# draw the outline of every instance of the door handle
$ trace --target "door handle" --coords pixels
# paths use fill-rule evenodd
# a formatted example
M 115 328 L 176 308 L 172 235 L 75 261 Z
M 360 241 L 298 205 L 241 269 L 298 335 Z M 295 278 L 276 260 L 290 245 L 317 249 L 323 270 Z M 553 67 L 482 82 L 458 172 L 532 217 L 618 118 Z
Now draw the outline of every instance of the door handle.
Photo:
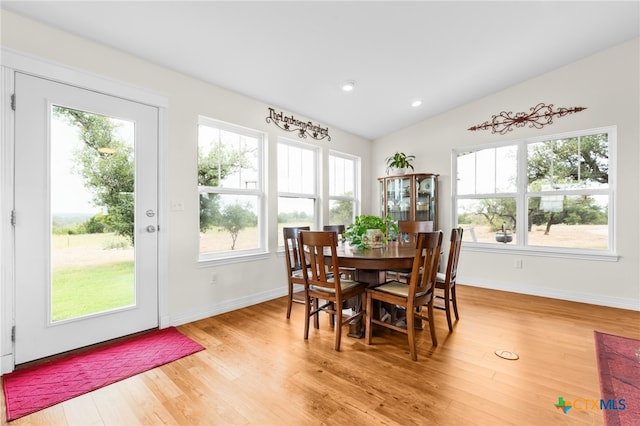
M 153 233 L 156 232 L 156 227 L 154 225 L 150 225 L 146 227 L 146 231 L 149 233 Z

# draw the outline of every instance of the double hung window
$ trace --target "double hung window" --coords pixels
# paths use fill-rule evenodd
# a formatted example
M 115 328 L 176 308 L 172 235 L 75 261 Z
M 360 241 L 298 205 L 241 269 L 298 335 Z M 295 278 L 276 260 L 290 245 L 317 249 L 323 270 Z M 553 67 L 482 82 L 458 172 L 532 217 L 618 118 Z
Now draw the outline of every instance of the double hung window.
M 200 240 L 200 260 L 238 257 L 266 252 L 265 233 L 265 203 L 263 169 L 264 135 L 260 132 L 200 116 L 198 131 L 198 172 Z
M 337 225 L 348 225 L 353 223 L 357 205 L 357 173 L 358 163 L 357 158 L 349 155 L 336 152 L 331 152 L 328 157 L 329 167 L 329 220 L 326 224 Z
M 280 247 L 284 244 L 282 232 L 282 227 L 309 226 L 313 229 L 317 229 L 319 191 L 318 178 L 318 147 L 287 140 L 279 137 L 278 146 L 277 170 L 278 184 L 278 242 Z
M 613 127 L 599 129 L 469 149 L 454 150 L 454 174 L 457 178 L 454 187 L 455 223 L 465 228 L 465 239 L 470 247 L 518 248 L 542 252 L 577 254 L 613 254 L 613 209 L 614 183 L 611 178 L 614 174 L 616 133 Z

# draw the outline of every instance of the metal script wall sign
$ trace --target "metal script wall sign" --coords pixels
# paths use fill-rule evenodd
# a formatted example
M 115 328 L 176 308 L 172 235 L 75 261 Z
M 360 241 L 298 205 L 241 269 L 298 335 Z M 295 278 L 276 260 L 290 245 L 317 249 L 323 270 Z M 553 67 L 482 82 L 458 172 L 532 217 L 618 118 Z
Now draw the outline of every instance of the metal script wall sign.
M 321 140 L 325 138 L 331 142 L 331 138 L 328 133 L 328 128 L 323 128 L 318 125 L 314 125 L 311 121 L 306 122 L 296 119 L 293 115 L 285 116 L 283 112 L 276 113 L 276 112 L 273 108 L 269 107 L 269 114 L 265 121 L 268 123 L 272 122 L 282 129 L 289 132 L 298 132 L 298 137 L 303 138 L 310 136 L 314 139 Z
M 521 112 L 516 113 L 503 111 L 497 115 L 493 115 L 491 120 L 469 128 L 470 131 L 485 130 L 491 128 L 493 133 L 504 134 L 513 130 L 513 127 L 523 127 L 528 123 L 531 128 L 540 128 L 553 123 L 553 117 L 556 116 L 560 117 L 587 109 L 586 107 L 559 108 L 554 112 L 552 103 L 548 105 L 540 103 L 534 107 L 530 108 L 531 113 Z

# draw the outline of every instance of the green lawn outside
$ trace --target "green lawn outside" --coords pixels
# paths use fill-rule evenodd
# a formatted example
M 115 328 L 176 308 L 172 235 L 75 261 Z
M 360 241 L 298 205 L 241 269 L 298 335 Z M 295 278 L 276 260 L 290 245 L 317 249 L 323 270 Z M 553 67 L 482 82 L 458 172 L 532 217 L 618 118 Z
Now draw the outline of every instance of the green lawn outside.
M 87 267 L 73 267 L 56 269 L 53 273 L 52 300 L 52 316 L 54 321 L 100 312 L 131 305 L 135 302 L 134 265 L 132 261 L 128 261 Z

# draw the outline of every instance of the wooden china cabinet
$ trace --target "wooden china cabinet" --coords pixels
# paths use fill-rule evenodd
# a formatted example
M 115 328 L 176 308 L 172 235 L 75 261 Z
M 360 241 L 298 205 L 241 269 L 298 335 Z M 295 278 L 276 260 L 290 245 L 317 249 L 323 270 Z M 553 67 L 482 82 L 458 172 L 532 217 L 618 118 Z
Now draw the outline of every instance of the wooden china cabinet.
M 433 229 L 438 230 L 437 214 L 438 174 L 416 173 L 394 176 L 390 176 L 379 178 L 380 210 L 382 218 L 388 215 L 395 221 L 404 220 L 433 221 Z

